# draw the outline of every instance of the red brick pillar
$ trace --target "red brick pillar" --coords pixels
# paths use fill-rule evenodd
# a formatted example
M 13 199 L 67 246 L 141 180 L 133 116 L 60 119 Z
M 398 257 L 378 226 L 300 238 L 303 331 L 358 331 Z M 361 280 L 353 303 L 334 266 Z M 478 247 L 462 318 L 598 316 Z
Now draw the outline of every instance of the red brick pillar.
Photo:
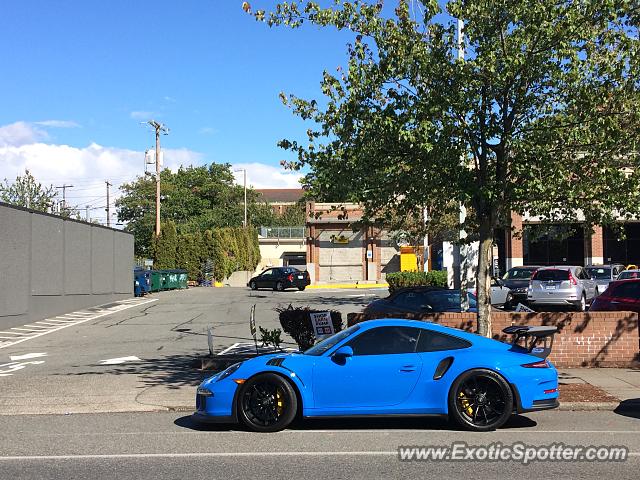
M 522 217 L 518 214 L 512 211 L 511 218 L 511 230 L 507 230 L 505 239 L 506 267 L 508 269 L 517 266 L 523 265 L 523 249 L 522 228 L 523 230 Z
M 593 226 L 593 232 L 590 239 L 590 251 L 588 254 L 587 252 L 588 258 L 585 258 L 585 264 L 604 264 L 604 252 L 603 229 L 601 226 Z

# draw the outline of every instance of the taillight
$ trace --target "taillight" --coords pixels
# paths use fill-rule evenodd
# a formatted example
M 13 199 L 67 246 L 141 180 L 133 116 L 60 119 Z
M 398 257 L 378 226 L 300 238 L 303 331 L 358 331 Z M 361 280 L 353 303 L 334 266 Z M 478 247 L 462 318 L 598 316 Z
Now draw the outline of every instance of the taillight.
M 570 270 L 569 273 L 569 280 L 573 285 L 577 285 L 577 281 L 576 280 L 573 276 Z
M 289 274 L 288 277 L 288 281 L 291 282 L 293 281 L 293 274 Z
M 544 394 L 550 394 L 557 393 L 559 389 L 555 388 L 553 389 L 544 390 Z
M 536 362 L 524 364 L 520 365 L 525 368 L 549 368 L 550 366 L 547 360 L 541 360 Z

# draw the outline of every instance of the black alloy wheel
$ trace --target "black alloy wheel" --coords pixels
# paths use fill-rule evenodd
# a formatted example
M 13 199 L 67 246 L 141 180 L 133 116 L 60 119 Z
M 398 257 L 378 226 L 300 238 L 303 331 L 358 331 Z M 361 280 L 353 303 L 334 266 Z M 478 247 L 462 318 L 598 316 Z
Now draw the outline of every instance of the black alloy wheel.
M 454 381 L 449 396 L 449 412 L 451 417 L 461 426 L 469 430 L 478 431 L 490 431 L 499 428 L 506 422 L 513 412 L 513 394 L 509 385 L 499 374 L 490 370 L 482 369 L 476 369 L 464 373 Z
M 284 291 L 284 286 L 282 282 L 278 281 L 275 286 L 275 290 L 278 291 Z
M 251 281 L 249 285 L 251 289 L 252 290 L 256 290 L 258 289 L 257 285 L 255 281 Z
M 504 310 L 509 310 L 513 309 L 513 296 L 511 292 L 509 292 L 506 297 L 503 307 Z
M 243 424 L 253 431 L 262 432 L 272 432 L 279 431 L 285 428 L 292 422 L 296 415 L 298 406 L 296 394 L 289 382 L 277 374 L 269 373 L 264 373 L 249 379 L 242 387 L 239 393 L 238 404 L 239 417 Z

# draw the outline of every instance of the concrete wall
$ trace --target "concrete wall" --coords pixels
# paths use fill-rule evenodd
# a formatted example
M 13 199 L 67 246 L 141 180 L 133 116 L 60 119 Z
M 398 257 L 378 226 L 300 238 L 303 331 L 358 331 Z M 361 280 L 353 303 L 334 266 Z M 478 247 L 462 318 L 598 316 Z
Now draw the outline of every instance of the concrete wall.
M 0 329 L 15 326 L 82 308 L 102 304 L 132 296 L 133 236 L 120 231 L 19 208 L 0 203 Z
M 256 269 L 258 273 L 269 267 L 278 267 L 283 266 L 284 258 L 286 254 L 293 253 L 306 254 L 307 247 L 305 239 L 281 239 L 278 241 L 275 239 L 260 239 L 260 243 L 259 245 L 261 257 L 260 263 Z

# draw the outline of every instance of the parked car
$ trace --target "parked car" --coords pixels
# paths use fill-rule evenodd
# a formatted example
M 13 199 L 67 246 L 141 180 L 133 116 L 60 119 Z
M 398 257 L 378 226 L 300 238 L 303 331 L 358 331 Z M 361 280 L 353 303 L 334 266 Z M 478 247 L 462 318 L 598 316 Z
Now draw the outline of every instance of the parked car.
M 511 290 L 505 286 L 504 282 L 500 279 L 496 278 L 491 278 L 491 291 L 490 295 L 491 301 L 491 305 L 497 307 L 506 306 L 510 301 L 509 295 Z M 474 297 L 477 297 L 477 292 L 476 288 L 468 288 L 468 293 Z
M 549 306 L 571 306 L 580 311 L 585 311 L 588 303 L 592 302 L 596 295 L 596 283 L 581 266 L 555 266 L 551 267 L 540 267 L 532 276 L 528 290 L 527 301 L 531 308 Z
M 633 270 L 625 270 L 621 272 L 620 273 L 616 278 L 616 280 L 624 280 L 640 278 L 640 270 L 636 269 L 631 269 Z
M 610 264 L 608 265 L 587 265 L 585 269 L 590 277 L 595 280 L 597 289 L 596 296 L 605 291 L 611 281 L 615 280 L 618 276 L 625 268 L 623 264 Z
M 640 278 L 620 281 L 614 281 L 610 283 L 608 288 L 599 296 L 594 301 L 590 307 L 589 311 L 630 311 L 640 313 Z
M 364 317 L 378 318 L 382 315 L 414 315 L 445 312 L 462 312 L 462 296 L 460 290 L 447 289 L 439 287 L 408 287 L 397 291 L 385 298 L 376 300 L 369 304 L 363 311 Z M 477 311 L 477 303 L 475 295 L 467 292 L 469 311 Z
M 526 304 L 528 287 L 532 275 L 540 266 L 518 266 L 510 269 L 506 272 L 502 279 L 504 286 L 508 288 L 509 292 L 505 300 L 504 309 L 510 309 L 518 305 L 519 303 Z
M 301 291 L 305 290 L 306 286 L 310 285 L 310 277 L 308 272 L 299 270 L 293 267 L 276 267 L 267 269 L 258 275 L 250 279 L 247 286 L 254 290 L 261 288 L 271 288 L 278 291 L 283 291 L 289 288 L 296 288 Z
M 385 319 L 359 323 L 324 340 L 304 352 L 265 354 L 236 364 L 202 382 L 197 389 L 194 421 L 205 423 L 242 423 L 252 431 L 273 432 L 286 428 L 298 415 L 302 418 L 396 415 L 443 415 L 471 431 L 489 431 L 501 427 L 513 414 L 556 408 L 558 404 L 558 377 L 556 369 L 546 358 L 550 351 L 555 327 L 509 326 L 502 331 L 524 341 L 524 345 L 506 343 L 433 323 L 407 320 Z M 540 346 L 542 340 L 546 348 Z

